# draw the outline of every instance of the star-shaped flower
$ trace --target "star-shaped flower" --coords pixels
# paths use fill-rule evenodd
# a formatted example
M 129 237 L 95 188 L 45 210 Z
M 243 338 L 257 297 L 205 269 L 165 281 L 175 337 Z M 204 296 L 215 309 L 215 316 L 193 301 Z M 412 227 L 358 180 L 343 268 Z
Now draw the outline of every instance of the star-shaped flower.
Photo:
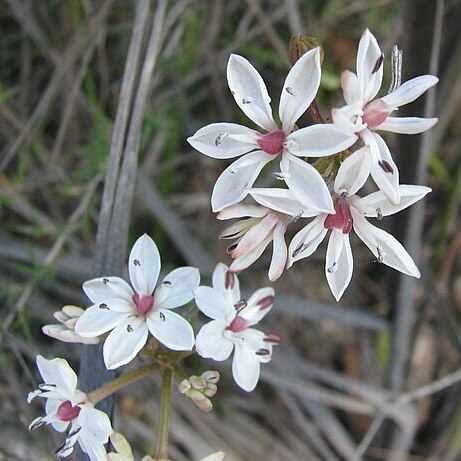
M 200 286 L 195 292 L 195 300 L 199 309 L 207 316 L 214 319 L 200 329 L 196 339 L 196 350 L 200 356 L 218 361 L 226 360 L 234 350 L 232 370 L 234 379 L 241 388 L 249 392 L 255 388 L 259 378 L 260 370 L 260 364 L 270 362 L 272 353 L 272 345 L 281 343 L 281 338 L 276 334 L 265 334 L 251 327 L 258 323 L 272 307 L 274 300 L 274 290 L 270 288 L 263 288 L 256 291 L 247 301 L 241 298 L 238 277 L 223 264 L 217 264 L 213 274 L 213 287 Z
M 346 159 L 341 166 L 334 183 L 334 198 L 335 214 L 321 213 L 293 237 L 288 250 L 288 267 L 298 260 L 309 256 L 317 249 L 329 230 L 331 230 L 326 256 L 325 272 L 329 286 L 336 300 L 340 299 L 351 279 L 353 270 L 353 261 L 349 235 L 352 229 L 369 248 L 375 256 L 377 261 L 385 264 L 405 274 L 420 278 L 420 273 L 412 259 L 405 249 L 393 236 L 369 223 L 365 217 L 371 217 L 381 219 L 406 208 L 424 197 L 431 189 L 423 186 L 403 185 L 397 186 L 401 199 L 398 205 L 391 204 L 383 192 L 379 191 L 362 198 L 354 194 L 363 186 L 367 178 L 372 158 L 369 152 L 369 147 L 365 146 Z
M 128 271 L 133 288 L 120 277 L 103 277 L 84 282 L 83 289 L 94 304 L 85 311 L 75 326 L 76 333 L 84 337 L 95 337 L 112 330 L 106 339 L 103 348 L 104 361 L 108 369 L 114 369 L 131 361 L 146 343 L 149 331 L 159 341 L 171 350 L 191 350 L 194 344 L 194 333 L 190 324 L 181 316 L 170 310 L 184 305 L 193 299 L 193 292 L 199 284 L 200 278 L 198 269 L 190 267 L 182 267 L 174 270 L 165 277 L 159 287 L 155 289 L 161 265 L 158 249 L 152 239 L 145 234 L 136 241 L 129 255 Z
M 37 390 L 30 393 L 27 399 L 29 403 L 37 396 L 46 399 L 46 416 L 36 418 L 30 425 L 29 429 L 35 429 L 43 424 L 51 424 L 54 429 L 59 432 L 67 431 L 67 437 L 63 444 L 55 453 L 60 457 L 65 457 L 72 453 L 74 444 L 78 441 L 83 451 L 90 457 L 91 461 L 105 461 L 107 456 L 104 446 L 107 442 L 112 431 L 111 423 L 107 415 L 103 412 L 94 408 L 93 403 L 87 402 L 86 394 L 77 389 L 77 376 L 66 360 L 59 358 L 49 360 L 37 355 L 37 366 L 44 381 Z
M 243 57 L 232 54 L 229 59 L 227 70 L 228 84 L 237 104 L 249 119 L 263 129 L 264 133 L 239 125 L 230 123 L 213 123 L 202 128 L 187 140 L 193 147 L 207 156 L 220 159 L 226 159 L 244 155 L 226 168 L 216 182 L 212 195 L 212 210 L 217 212 L 228 206 L 238 203 L 244 199 L 264 166 L 281 153 L 283 163 L 288 156 L 319 157 L 334 154 L 350 146 L 356 138 L 354 134 L 345 134 L 333 124 L 318 124 L 293 131 L 296 122 L 309 106 L 315 97 L 319 87 L 321 74 L 320 59 L 320 48 L 315 48 L 304 54 L 295 64 L 287 75 L 280 98 L 279 115 L 282 125 L 280 129 L 273 118 L 268 91 L 262 78 L 255 68 Z M 289 163 L 284 170 L 289 184 Z M 314 199 L 312 206 L 316 204 Z
M 399 87 L 385 96 L 374 100 L 381 86 L 383 74 L 383 54 L 375 38 L 367 28 L 360 40 L 357 57 L 357 75 L 349 71 L 344 71 L 341 76 L 341 84 L 347 106 L 332 110 L 333 123 L 346 134 L 356 136 L 354 141 L 361 138 L 365 144 L 369 146 L 372 160 L 369 164 L 369 172 L 379 188 L 388 198 L 393 203 L 397 205 L 400 199 L 399 178 L 399 172 L 386 143 L 375 131 L 381 130 L 404 134 L 413 134 L 420 133 L 429 129 L 437 122 L 437 118 L 399 117 L 390 117 L 391 113 L 398 108 L 415 100 L 438 82 L 438 78 L 431 75 L 419 76 L 404 83 Z

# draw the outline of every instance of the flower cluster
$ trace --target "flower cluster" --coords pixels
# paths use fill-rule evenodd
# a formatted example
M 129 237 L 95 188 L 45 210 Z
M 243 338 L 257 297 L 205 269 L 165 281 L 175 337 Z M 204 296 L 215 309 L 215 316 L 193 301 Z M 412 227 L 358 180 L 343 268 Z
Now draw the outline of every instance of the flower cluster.
M 349 235 L 352 229 L 370 249 L 378 261 L 414 277 L 419 277 L 420 273 L 408 253 L 394 237 L 369 223 L 366 218 L 381 218 L 406 208 L 426 195 L 431 189 L 421 186 L 400 184 L 398 170 L 386 142 L 376 131 L 412 134 L 423 132 L 437 123 L 437 118 L 395 117 L 389 115 L 401 106 L 410 103 L 438 82 L 438 77 L 427 75 L 411 79 L 380 98 L 376 98 L 382 84 L 384 56 L 374 36 L 366 29 L 359 43 L 355 73 L 345 70 L 340 77 L 346 105 L 331 111 L 332 123 L 318 123 L 298 129 L 296 122 L 312 104 L 319 88 L 321 75 L 320 47 L 311 49 L 299 58 L 288 73 L 280 96 L 279 115 L 281 127 L 274 121 L 267 89 L 262 78 L 253 66 L 243 57 L 231 54 L 227 68 L 227 80 L 234 99 L 245 115 L 261 128 L 262 132 L 232 123 L 213 123 L 198 130 L 188 141 L 196 149 L 207 156 L 220 159 L 240 157 L 225 169 L 214 186 L 211 201 L 213 211 L 219 212 L 218 219 L 243 218 L 224 230 L 220 238 L 237 238 L 227 250 L 234 260 L 229 269 L 237 272 L 250 266 L 273 241 L 273 253 L 269 271 L 269 280 L 275 280 L 297 260 L 310 256 L 317 248 L 327 233 L 331 229 L 326 257 L 325 270 L 328 283 L 335 298 L 339 300 L 351 280 L 353 265 Z M 287 188 L 258 188 L 253 186 L 265 165 L 276 157 L 280 158 L 279 170 L 273 173 L 276 179 L 282 180 Z M 284 236 L 289 224 L 303 218 L 313 218 L 295 236 L 287 248 Z M 370 176 L 379 190 L 365 197 L 356 195 Z M 321 173 L 309 160 L 324 156 L 330 167 Z M 257 205 L 243 201 L 249 195 L 256 201 Z
M 274 290 L 270 288 L 259 289 L 248 301 L 241 299 L 238 278 L 223 264 L 218 264 L 213 274 L 213 288 L 200 286 L 200 275 L 198 269 L 191 267 L 181 267 L 170 272 L 157 284 L 161 268 L 160 255 L 153 240 L 144 233 L 135 243 L 129 255 L 128 270 L 131 285 L 120 277 L 102 277 L 84 282 L 83 289 L 92 304 L 85 310 L 72 306 L 66 306 L 54 316 L 61 324 L 43 326 L 43 332 L 51 337 L 67 342 L 94 344 L 103 341 L 103 358 L 107 369 L 115 369 L 130 362 L 143 350 L 152 356 L 159 352 L 162 361 L 171 352 L 180 351 L 187 356 L 195 350 L 200 356 L 220 361 L 227 359 L 235 347 L 232 370 L 235 381 L 244 390 L 253 391 L 260 375 L 260 364 L 271 361 L 273 345 L 281 342 L 279 335 L 265 334 L 252 328 L 272 307 L 274 300 Z M 36 395 L 46 399 L 46 415 L 33 421 L 30 428 L 34 429 L 45 423 L 50 424 L 60 432 L 67 430 L 66 441 L 55 453 L 62 458 L 69 455 L 77 441 L 92 461 L 118 459 L 116 453 L 107 455 L 104 446 L 114 434 L 108 416 L 93 406 L 111 392 L 97 390 L 86 394 L 77 389 L 77 376 L 65 360 L 58 358 L 49 361 L 38 355 L 37 365 L 44 382 L 28 398 L 29 403 Z M 190 398 L 204 411 L 212 410 L 211 398 L 216 392 L 220 373 L 206 370 L 200 377 L 183 378 L 177 390 Z M 192 327 L 188 320 L 172 310 L 187 304 L 194 299 L 199 309 L 214 320 L 202 327 L 196 338 Z M 223 459 L 218 452 L 216 459 Z

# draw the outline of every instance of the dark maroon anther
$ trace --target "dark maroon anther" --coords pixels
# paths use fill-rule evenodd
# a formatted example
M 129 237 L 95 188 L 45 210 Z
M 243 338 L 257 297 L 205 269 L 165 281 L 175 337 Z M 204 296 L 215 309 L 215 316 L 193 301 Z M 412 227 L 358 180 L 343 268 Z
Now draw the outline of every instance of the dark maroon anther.
M 275 297 L 273 295 L 269 295 L 261 299 L 257 302 L 258 307 L 259 305 L 260 310 L 269 308 L 270 307 L 273 305 Z
M 279 344 L 283 343 L 283 339 L 280 335 L 276 333 L 270 332 L 271 333 L 266 333 L 264 340 L 266 342 L 274 344 Z
M 270 355 L 270 354 L 269 350 L 262 348 L 255 352 L 257 353 L 254 353 L 258 356 L 264 357 Z
M 234 304 L 234 308 L 238 311 L 239 311 L 246 307 L 247 305 L 247 301 L 244 299 L 242 299 L 238 301 L 238 302 Z
M 234 243 L 230 245 L 229 245 L 226 250 L 226 253 L 229 254 L 230 254 L 237 248 L 238 244 L 239 243 Z
M 231 289 L 234 287 L 235 281 L 235 276 L 233 272 L 229 271 L 227 271 L 225 277 L 225 288 L 227 289 Z
M 383 62 L 384 56 L 382 53 L 379 58 L 376 61 L 374 67 L 372 71 L 372 74 L 376 73 L 380 68 Z
M 71 421 L 76 418 L 79 414 L 81 410 L 79 406 L 72 406 L 71 402 L 69 401 L 64 401 L 59 407 L 56 414 L 61 421 L 65 421 L 66 422 Z
M 385 173 L 390 173 L 391 175 L 394 171 L 391 165 L 385 160 L 380 160 L 382 161 L 378 161 L 378 164 Z
M 99 306 L 100 309 L 107 309 L 107 310 L 109 309 L 106 303 L 100 303 Z

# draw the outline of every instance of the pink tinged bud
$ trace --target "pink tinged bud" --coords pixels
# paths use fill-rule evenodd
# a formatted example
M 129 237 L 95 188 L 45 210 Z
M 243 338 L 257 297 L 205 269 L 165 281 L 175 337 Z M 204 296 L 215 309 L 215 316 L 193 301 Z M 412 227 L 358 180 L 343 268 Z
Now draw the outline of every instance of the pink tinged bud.
M 247 320 L 242 317 L 238 316 L 236 316 L 227 329 L 233 332 L 234 333 L 238 333 L 244 331 L 247 327 L 248 323 Z
M 270 295 L 260 299 L 257 303 L 258 307 L 259 305 L 260 310 L 266 309 L 272 306 L 274 302 L 275 297 L 271 295 Z
M 367 125 L 368 128 L 372 129 L 380 125 L 387 119 L 388 115 L 392 112 L 393 108 L 380 99 L 376 99 L 369 104 L 365 107 L 362 119 Z
M 71 402 L 69 401 L 64 401 L 59 407 L 57 411 L 57 415 L 60 420 L 63 421 L 68 422 L 73 420 L 78 417 L 78 416 L 81 410 L 79 406 L 72 406 Z
M 284 142 L 286 137 L 284 130 L 277 130 L 277 131 L 260 136 L 257 141 L 262 150 L 267 153 L 271 155 L 277 155 L 282 151 Z
M 283 339 L 280 335 L 271 332 L 266 334 L 264 340 L 266 342 L 274 344 L 279 344 L 283 343 Z
M 337 214 L 329 214 L 325 220 L 324 225 L 325 229 L 337 229 L 342 230 L 343 234 L 348 234 L 352 229 L 352 225 L 353 221 L 351 213 L 350 208 L 346 201 L 340 196 L 336 198 L 334 207 Z
M 150 296 L 141 296 L 137 293 L 135 293 L 132 297 L 132 299 L 136 306 L 138 310 L 138 313 L 143 316 L 147 314 L 152 308 L 154 303 L 154 297 L 149 295 Z

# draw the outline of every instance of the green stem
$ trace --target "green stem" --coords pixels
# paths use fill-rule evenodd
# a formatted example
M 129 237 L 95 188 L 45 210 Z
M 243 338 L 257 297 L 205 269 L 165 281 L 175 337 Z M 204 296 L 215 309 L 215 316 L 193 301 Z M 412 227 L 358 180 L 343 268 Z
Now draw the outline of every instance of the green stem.
M 154 459 L 159 460 L 168 459 L 168 448 L 169 428 L 171 408 L 172 377 L 172 370 L 167 367 L 163 369 L 162 376 L 161 392 L 160 411 L 160 416 L 158 433 L 157 444 Z
M 87 400 L 95 404 L 117 391 L 125 387 L 130 384 L 134 383 L 158 368 L 158 364 L 152 364 L 142 367 L 132 372 L 128 373 L 113 380 L 87 394 Z

